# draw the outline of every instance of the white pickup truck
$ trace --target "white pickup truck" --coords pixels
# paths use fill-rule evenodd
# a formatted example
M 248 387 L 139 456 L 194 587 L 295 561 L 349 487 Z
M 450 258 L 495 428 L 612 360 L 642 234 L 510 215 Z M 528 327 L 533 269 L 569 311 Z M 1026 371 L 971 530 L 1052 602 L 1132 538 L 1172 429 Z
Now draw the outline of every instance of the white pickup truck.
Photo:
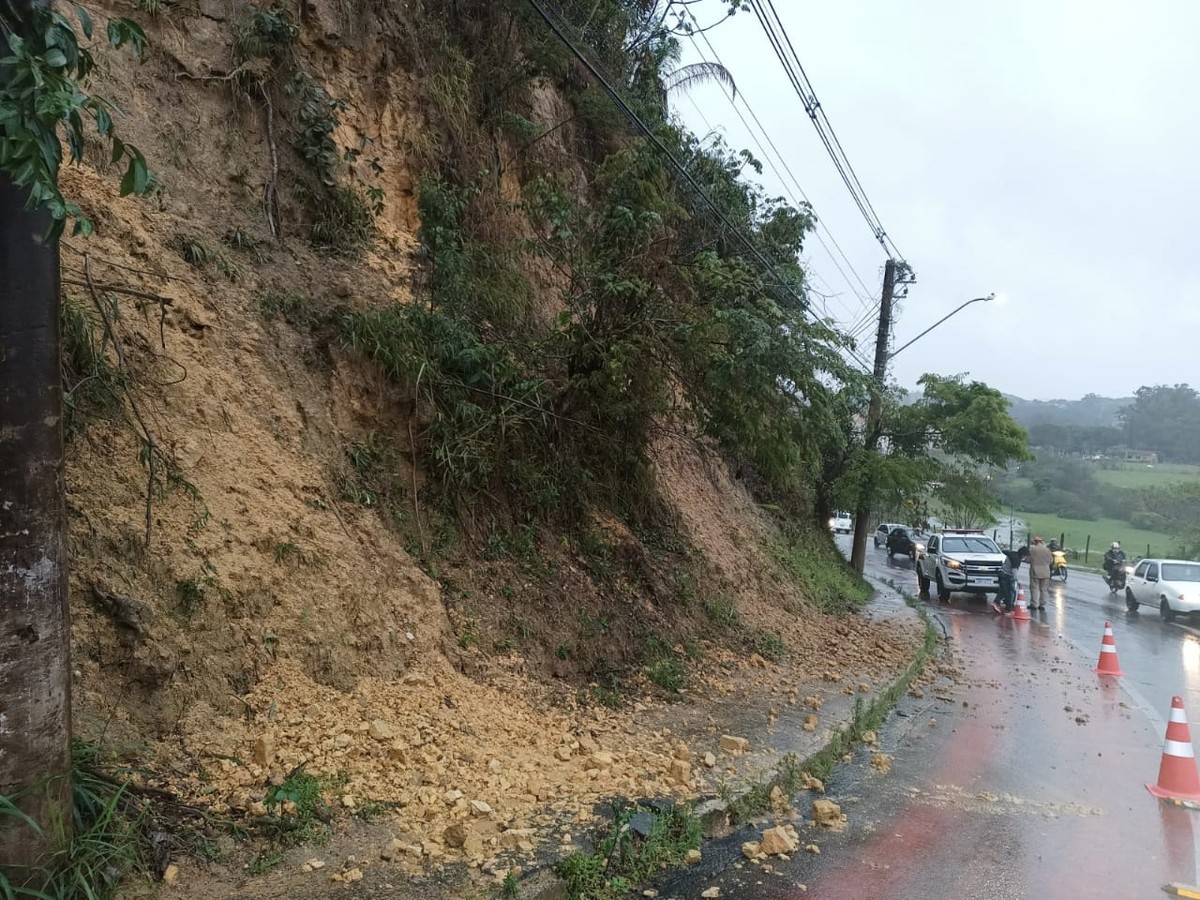
M 955 591 L 982 594 L 999 594 L 999 576 L 1005 557 L 998 545 L 980 530 L 953 530 L 947 529 L 929 538 L 925 552 L 917 562 L 918 581 L 922 594 L 928 594 L 932 583 L 936 585 L 939 599 L 947 602 Z

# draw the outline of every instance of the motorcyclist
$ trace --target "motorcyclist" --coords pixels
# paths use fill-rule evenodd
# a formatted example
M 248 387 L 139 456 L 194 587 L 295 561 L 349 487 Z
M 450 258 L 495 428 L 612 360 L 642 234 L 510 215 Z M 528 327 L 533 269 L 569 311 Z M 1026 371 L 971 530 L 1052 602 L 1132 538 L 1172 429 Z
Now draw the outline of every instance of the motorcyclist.
M 1051 551 L 1053 559 L 1052 566 L 1052 572 L 1061 574 L 1065 573 L 1067 566 L 1066 555 L 1064 550 L 1060 547 L 1056 541 L 1052 540 L 1048 546 Z
M 1124 551 L 1121 549 L 1119 541 L 1114 541 L 1106 552 L 1104 558 L 1104 568 L 1107 575 L 1111 578 L 1115 573 L 1118 566 L 1123 566 L 1126 558 Z

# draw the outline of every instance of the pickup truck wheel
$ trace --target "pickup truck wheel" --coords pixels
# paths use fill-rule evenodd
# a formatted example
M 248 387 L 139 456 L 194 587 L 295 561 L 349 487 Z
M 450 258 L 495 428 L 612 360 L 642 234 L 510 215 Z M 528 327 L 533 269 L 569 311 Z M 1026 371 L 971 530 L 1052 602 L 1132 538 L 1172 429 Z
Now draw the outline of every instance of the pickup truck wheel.
M 924 574 L 920 567 L 918 565 L 917 573 L 917 577 L 920 593 L 924 595 L 928 594 L 930 585 L 930 581 Z
M 939 600 L 943 602 L 949 602 L 951 598 L 951 592 L 944 584 L 940 571 L 936 577 L 937 588 Z
M 1176 613 L 1170 606 L 1165 596 L 1160 599 L 1160 614 L 1164 622 L 1171 622 L 1175 621 Z

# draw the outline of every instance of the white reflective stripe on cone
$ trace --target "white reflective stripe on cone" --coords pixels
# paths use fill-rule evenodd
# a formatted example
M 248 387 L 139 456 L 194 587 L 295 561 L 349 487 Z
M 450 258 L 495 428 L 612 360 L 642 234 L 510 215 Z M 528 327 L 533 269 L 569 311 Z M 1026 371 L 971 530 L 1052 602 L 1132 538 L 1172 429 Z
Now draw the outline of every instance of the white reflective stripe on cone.
M 1172 707 L 1169 720 L 1170 722 L 1183 723 L 1187 723 L 1186 714 L 1185 709 L 1181 708 Z
M 1195 754 L 1194 749 L 1192 744 L 1168 739 L 1164 743 L 1163 753 L 1167 755 L 1186 758 L 1194 758 Z
M 1116 653 L 1115 645 L 1106 644 L 1102 644 L 1101 653 Z

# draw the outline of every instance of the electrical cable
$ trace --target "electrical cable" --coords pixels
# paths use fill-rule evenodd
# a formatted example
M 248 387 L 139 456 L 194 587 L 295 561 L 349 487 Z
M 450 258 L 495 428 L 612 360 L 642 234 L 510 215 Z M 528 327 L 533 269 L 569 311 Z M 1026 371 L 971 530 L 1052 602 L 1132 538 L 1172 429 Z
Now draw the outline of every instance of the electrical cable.
M 814 112 L 822 118 L 829 133 L 865 203 L 880 230 L 880 236 L 889 244 L 897 257 L 903 259 L 902 255 L 883 229 L 881 221 L 839 140 L 825 111 L 816 96 L 815 90 L 805 71 L 792 42 L 774 5 L 773 0 L 758 0 L 766 3 L 778 26 L 779 32 L 783 37 L 799 71 L 800 75 L 808 89 L 808 94 L 813 102 Z
M 527 0 L 533 8 L 556 36 L 597 81 L 617 107 L 634 126 L 671 165 L 718 220 L 774 278 L 783 293 L 790 296 L 796 303 L 796 309 L 803 315 L 809 302 L 786 284 L 779 276 L 774 266 L 744 233 L 731 224 L 721 210 L 692 175 L 630 106 L 596 64 L 585 55 L 566 32 L 564 25 L 555 18 L 539 0 Z M 858 354 L 851 349 L 851 354 L 869 374 L 872 370 Z
M 782 66 L 787 77 L 815 128 L 822 143 L 860 213 L 887 255 L 903 258 L 895 244 L 887 234 L 830 124 L 806 76 L 802 77 L 795 72 L 800 65 L 798 57 L 771 0 L 766 0 L 778 25 L 773 24 L 758 0 L 749 0 L 749 4 Z M 788 49 L 795 62 L 794 66 L 788 58 Z
M 809 208 L 813 208 L 811 201 L 751 105 L 744 93 L 733 94 L 723 89 L 722 93 L 744 126 L 748 135 L 796 205 L 801 206 L 800 201 L 792 191 L 779 168 L 756 135 L 737 103 L 739 98 L 778 161 Z M 872 293 L 831 232 L 818 217 L 814 235 L 847 285 L 866 309 L 869 305 L 865 297 L 860 295 L 824 239 L 821 233 L 823 229 L 868 298 Z M 707 35 L 700 34 L 717 64 L 727 69 Z M 708 61 L 693 35 L 688 36 L 701 60 Z M 689 100 L 711 131 L 713 126 L 689 95 Z M 697 24 L 694 15 L 691 20 Z

